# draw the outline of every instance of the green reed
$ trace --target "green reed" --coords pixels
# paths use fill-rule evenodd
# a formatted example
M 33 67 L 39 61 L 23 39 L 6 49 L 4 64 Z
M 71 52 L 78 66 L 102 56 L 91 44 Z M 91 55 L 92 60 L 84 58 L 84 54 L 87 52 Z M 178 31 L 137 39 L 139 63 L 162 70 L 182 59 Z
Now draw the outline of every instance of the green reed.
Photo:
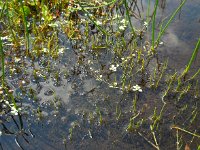
M 3 44 L 1 39 L 1 35 L 0 38 L 0 56 L 1 60 L 2 74 L 2 88 L 4 86 L 5 80 L 5 57 L 4 59 L 5 55 L 4 57 L 3 46 Z
M 176 15 L 181 9 L 183 7 L 187 0 L 183 0 L 176 10 L 173 12 L 166 24 L 160 31 L 159 33 L 156 41 L 156 45 L 158 45 L 162 36 L 168 27 L 171 23 L 173 19 L 174 19 Z
M 200 38 L 199 38 L 195 48 L 190 59 L 188 64 L 187 65 L 181 76 L 185 76 L 188 72 L 190 70 L 191 66 L 195 59 L 198 53 L 200 46 Z M 199 74 L 199 69 L 198 72 Z
M 132 31 L 133 36 L 136 37 L 136 33 L 131 21 L 131 18 L 129 12 L 128 4 L 126 0 L 124 0 L 124 3 L 126 11 L 126 15 L 129 21 L 130 26 Z
M 154 53 L 154 49 L 155 37 L 155 27 L 156 15 L 158 4 L 158 0 L 156 0 L 156 2 L 154 8 L 153 18 L 152 23 L 152 50 Z
M 187 0 L 183 0 L 176 10 L 173 12 L 166 24 L 162 29 L 162 25 L 160 28 L 160 33 L 159 31 L 158 36 L 155 42 L 155 32 L 156 20 L 157 10 L 158 4 L 158 0 L 156 0 L 154 7 L 154 10 L 152 20 L 152 45 L 151 49 L 154 53 L 155 51 L 155 47 L 157 47 L 159 43 L 161 38 L 165 32 L 166 30 L 173 20 L 178 12 L 179 12 Z M 150 2 L 148 2 L 148 5 L 150 5 Z M 149 13 L 147 10 L 147 14 Z
M 26 54 L 29 55 L 29 36 L 28 29 L 28 25 L 26 17 L 27 17 L 27 13 L 25 11 L 25 6 L 23 4 L 22 0 L 20 0 L 20 5 L 22 10 L 23 16 L 24 27 L 25 31 L 24 36 L 25 34 L 25 40 L 26 50 Z
M 191 67 L 191 66 L 195 59 L 198 53 L 200 46 L 200 38 L 199 38 L 195 48 L 189 61 L 186 67 L 180 76 L 179 76 L 177 80 L 178 84 L 176 88 L 176 90 L 177 92 L 182 84 L 182 78 L 183 80 L 189 71 Z M 187 80 L 188 81 L 193 79 L 200 73 L 200 69 L 198 69 L 198 70 L 192 77 Z

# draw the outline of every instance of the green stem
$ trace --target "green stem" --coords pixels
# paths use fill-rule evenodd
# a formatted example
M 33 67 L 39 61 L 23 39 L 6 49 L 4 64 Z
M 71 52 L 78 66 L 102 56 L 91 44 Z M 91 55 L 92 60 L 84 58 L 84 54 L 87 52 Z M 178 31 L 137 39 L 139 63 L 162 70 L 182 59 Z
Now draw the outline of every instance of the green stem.
M 199 38 L 195 48 L 193 52 L 189 62 L 182 75 L 182 76 L 186 75 L 191 67 L 192 64 L 196 57 L 200 47 L 200 38 Z
M 153 18 L 152 23 L 152 50 L 154 53 L 154 49 L 155 35 L 155 27 L 156 15 L 158 3 L 158 0 L 156 0 L 156 2 L 154 8 Z
M 2 73 L 2 87 L 4 87 L 5 79 L 5 62 L 4 64 L 5 59 L 4 61 L 5 57 L 4 59 L 3 45 L 1 38 L 1 35 L 0 37 L 0 53 L 1 59 Z
M 20 0 L 20 4 L 23 12 L 23 19 L 25 31 L 25 35 L 26 45 L 26 54 L 29 55 L 29 38 L 28 29 L 26 17 L 24 7 L 22 1 L 23 0 Z
M 132 32 L 134 37 L 138 36 L 137 35 L 131 21 L 131 18 L 130 17 L 128 5 L 126 0 L 124 0 L 124 3 L 126 11 L 126 16 L 128 17 L 129 23 L 131 27 Z
M 165 31 L 168 27 L 169 25 L 172 21 L 176 15 L 181 9 L 187 0 L 183 0 L 181 4 L 179 6 L 173 13 L 168 21 L 163 29 L 160 31 L 156 41 L 157 46 L 158 45 L 160 41 L 161 36 L 163 35 Z

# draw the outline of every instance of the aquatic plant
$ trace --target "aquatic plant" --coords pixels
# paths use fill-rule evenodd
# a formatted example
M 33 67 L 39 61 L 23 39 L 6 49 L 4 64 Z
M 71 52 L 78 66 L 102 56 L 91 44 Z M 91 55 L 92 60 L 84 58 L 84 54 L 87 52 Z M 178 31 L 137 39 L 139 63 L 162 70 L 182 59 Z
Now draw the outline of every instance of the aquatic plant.
M 3 45 L 2 40 L 0 35 L 0 55 L 1 61 L 2 75 L 2 87 L 4 87 L 5 81 L 5 63 L 4 65 L 5 61 L 5 57 L 4 59 L 5 55 L 4 57 Z
M 138 135 L 156 149 L 162 149 L 162 130 L 167 126 L 173 122 L 172 135 L 175 128 L 177 134 L 172 138 L 177 142 L 176 149 L 181 149 L 181 142 L 185 142 L 183 133 L 199 138 L 197 131 L 191 132 L 195 127 L 192 126 L 198 121 L 199 93 L 199 85 L 198 76 L 200 72 L 199 68 L 191 77 L 190 70 L 199 50 L 200 42 L 200 38 L 198 41 L 191 57 L 183 72 L 179 72 L 175 70 L 169 70 L 168 65 L 169 61 L 165 60 L 160 57 L 160 47 L 165 46 L 161 40 L 172 21 L 184 6 L 186 0 L 181 1 L 180 5 L 175 10 L 168 18 L 160 21 L 159 28 L 157 32 L 157 19 L 159 15 L 159 6 L 163 1 L 154 0 L 156 1 L 147 0 L 148 4 L 143 6 L 141 1 L 122 0 L 96 1 L 75 1 L 71 0 L 63 1 L 40 1 L 36 0 L 32 1 L 8 1 L 0 3 L 1 7 L 0 20 L 7 24 L 2 23 L 3 30 L 0 40 L 1 67 L 2 69 L 2 88 L 0 88 L 0 98 L 2 98 L 0 106 L 7 114 L 3 114 L 3 117 L 11 116 L 20 120 L 21 126 L 16 124 L 19 128 L 19 132 L 23 133 L 24 128 L 21 119 L 26 117 L 24 110 L 26 104 L 31 102 L 31 108 L 36 107 L 34 110 L 30 109 L 34 114 L 31 113 L 31 117 L 35 116 L 37 121 L 44 121 L 40 119 L 48 118 L 48 125 L 54 119 L 60 124 L 59 116 L 64 114 L 67 121 L 63 121 L 63 128 L 68 130 L 62 134 L 65 145 L 74 143 L 70 141 L 76 140 L 77 126 L 83 128 L 84 136 L 80 133 L 79 137 L 83 143 L 88 138 L 96 138 L 96 132 L 104 132 L 106 129 L 105 140 L 111 134 L 109 127 L 116 127 L 117 132 L 122 132 L 124 141 L 127 136 Z M 69 110 L 67 106 L 63 105 L 58 95 L 67 94 L 66 101 L 71 98 L 80 97 L 81 101 L 77 100 L 71 100 L 68 106 L 78 110 Z M 88 90 L 85 82 L 88 78 L 94 80 L 97 86 Z M 43 114 L 44 108 L 47 112 L 52 109 L 57 113 L 49 113 L 49 117 Z M 152 14 L 150 14 L 151 4 L 154 4 Z M 190 105 L 186 100 L 191 96 Z M 46 101 L 43 100 L 44 95 L 48 96 Z M 11 86 L 14 92 L 8 92 Z M 185 117 L 183 121 L 177 117 Z M 53 87 L 45 90 L 47 86 Z M 8 108 L 3 108 L 5 103 Z M 184 123 L 182 127 L 178 124 Z M 6 84 L 9 88 L 4 88 Z M 148 97 L 148 93 L 153 96 Z M 42 101 L 38 96 L 42 96 Z M 61 111 L 58 116 L 57 111 Z M 28 81 L 30 76 L 31 82 Z M 150 40 L 147 36 L 151 36 Z M 144 9 L 147 9 L 146 14 Z M 66 136 L 67 131 L 68 140 Z

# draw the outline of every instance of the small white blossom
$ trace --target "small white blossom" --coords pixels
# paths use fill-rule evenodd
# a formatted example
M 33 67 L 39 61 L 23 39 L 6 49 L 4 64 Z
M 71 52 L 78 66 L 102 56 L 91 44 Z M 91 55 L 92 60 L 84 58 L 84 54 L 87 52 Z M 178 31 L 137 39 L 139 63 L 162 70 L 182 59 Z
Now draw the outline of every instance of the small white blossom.
M 140 86 L 138 85 L 136 85 L 132 87 L 133 92 L 134 91 L 137 91 L 142 92 L 142 90 Z
M 125 24 L 127 23 L 126 19 L 122 19 L 120 22 L 120 23 Z
M 49 51 L 47 48 L 43 48 L 42 50 L 45 54 L 46 53 Z
M 21 59 L 22 58 L 16 57 L 15 58 L 15 62 L 18 63 Z
M 5 104 L 9 105 L 9 101 L 5 101 Z
M 114 66 L 116 65 L 111 65 L 109 69 L 110 70 L 116 72 L 117 71 L 117 67 L 120 65 Z
M 3 36 L 5 37 L 1 37 L 1 40 L 6 40 L 10 38 L 7 36 Z
M 102 81 L 102 77 L 104 77 L 100 74 L 101 75 L 97 76 L 97 80 L 100 81 Z
M 126 26 L 119 26 L 120 31 L 121 30 L 125 30 Z
M 18 115 L 18 111 L 15 107 L 11 107 L 11 114 L 14 115 Z
M 59 50 L 58 48 L 58 54 L 63 54 L 64 52 L 64 48 L 60 48 Z
M 110 88 L 119 88 L 113 85 L 109 85 Z
M 101 23 L 98 19 L 96 22 L 97 25 L 102 25 L 102 21 Z
M 144 22 L 144 25 L 147 29 L 148 25 L 148 22 Z
M 21 81 L 22 84 L 26 84 L 26 81 L 24 80 Z

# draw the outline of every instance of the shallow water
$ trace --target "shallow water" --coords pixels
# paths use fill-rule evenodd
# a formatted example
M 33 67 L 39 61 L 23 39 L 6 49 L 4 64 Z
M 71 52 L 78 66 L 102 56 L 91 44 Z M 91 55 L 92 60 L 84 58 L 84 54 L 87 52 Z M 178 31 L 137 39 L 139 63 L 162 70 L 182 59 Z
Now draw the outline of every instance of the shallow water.
M 161 100 L 163 88 L 156 90 L 149 88 L 144 88 L 142 93 L 138 93 L 136 109 L 140 112 L 140 116 L 134 120 L 136 124 L 140 124 L 141 118 L 144 118 L 143 123 L 140 128 L 130 132 L 126 131 L 130 119 L 133 115 L 132 110 L 132 105 L 135 94 L 132 92 L 128 93 L 124 93 L 119 89 L 110 88 L 106 83 L 96 80 L 91 70 L 87 64 L 77 65 L 75 62 L 80 59 L 76 54 L 65 35 L 58 33 L 61 39 L 60 44 L 66 48 L 65 53 L 56 60 L 51 59 L 51 72 L 48 72 L 44 69 L 46 58 L 34 62 L 35 69 L 41 70 L 40 74 L 46 75 L 45 79 L 42 78 L 36 79 L 30 73 L 27 78 L 20 74 L 15 78 L 8 79 L 10 86 L 16 89 L 15 94 L 22 103 L 22 108 L 25 112 L 20 122 L 19 116 L 11 117 L 1 117 L 1 120 L 8 130 L 15 134 L 9 133 L 2 124 L 0 129 L 4 132 L 0 137 L 0 148 L 6 150 L 13 149 L 31 149 L 29 150 L 42 149 L 54 150 L 69 149 L 139 149 L 155 149 L 148 141 L 152 142 L 154 141 L 149 129 L 155 109 L 158 113 L 161 111 L 163 104 Z M 198 38 L 200 35 L 200 2 L 196 0 L 186 2 L 181 12 L 172 23 L 162 39 L 164 43 L 159 49 L 159 61 L 162 62 L 167 58 L 169 63 L 169 68 L 168 72 L 176 71 L 181 72 L 189 60 Z M 176 130 L 171 128 L 172 125 L 182 126 L 196 133 L 200 133 L 200 129 L 198 125 L 200 121 L 197 116 L 194 122 L 190 123 L 192 116 L 187 112 L 192 112 L 199 108 L 199 97 L 195 99 L 188 93 L 182 100 L 175 103 L 173 94 L 166 97 L 167 104 L 162 116 L 161 124 L 155 134 L 158 136 L 158 142 L 161 149 L 176 149 Z M 95 64 L 91 65 L 94 69 L 101 67 L 101 64 L 110 64 L 112 54 L 103 49 L 100 53 L 100 56 L 95 56 Z M 183 148 L 187 142 L 194 150 L 200 143 L 200 139 L 195 138 L 180 131 L 180 137 L 182 137 L 182 142 Z M 158 21 L 162 16 L 161 11 L 164 17 L 177 7 L 180 1 L 167 1 L 165 9 L 159 9 Z M 38 97 L 31 97 L 31 90 L 24 91 L 19 88 L 19 79 L 27 81 L 23 87 L 28 89 L 31 88 Z M 200 63 L 197 58 L 190 72 L 194 72 L 200 67 Z M 29 59 L 23 58 L 27 64 L 28 72 L 32 70 Z M 23 133 L 17 126 L 22 127 L 21 122 L 23 122 Z M 106 74 L 108 69 L 106 65 L 104 73 Z M 81 56 L 88 55 L 83 53 Z M 17 143 L 15 137 L 18 138 Z M 191 139 L 194 142 L 190 143 Z

